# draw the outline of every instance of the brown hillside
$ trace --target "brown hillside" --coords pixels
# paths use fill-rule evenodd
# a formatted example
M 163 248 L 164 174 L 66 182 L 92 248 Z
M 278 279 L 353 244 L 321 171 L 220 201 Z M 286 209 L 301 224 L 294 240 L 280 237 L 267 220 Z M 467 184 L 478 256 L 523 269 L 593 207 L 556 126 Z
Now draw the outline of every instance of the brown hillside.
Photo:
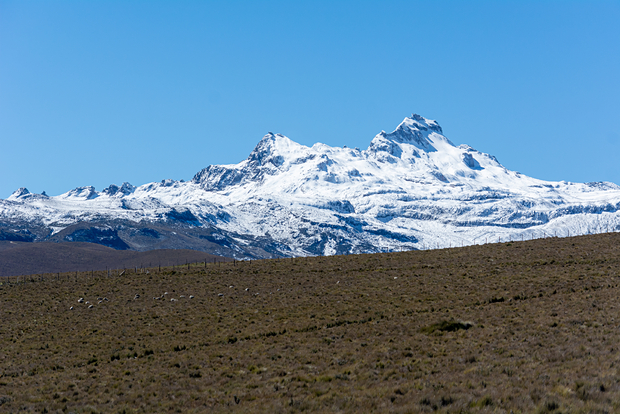
M 231 260 L 199 251 L 183 249 L 166 249 L 141 252 L 125 250 L 117 250 L 97 244 L 77 242 L 53 243 L 32 243 L 8 241 L 0 241 L 0 276 L 8 276 L 76 271 L 84 271 L 159 266 L 169 266 L 208 260 L 207 262 Z
M 387 412 L 608 413 L 620 411 L 620 304 L 620 233 L 567 239 L 549 239 L 440 250 L 368 255 L 287 259 L 201 265 L 109 277 L 104 273 L 61 274 L 60 279 L 34 277 L 0 285 L 0 411 L 9 412 L 288 412 Z

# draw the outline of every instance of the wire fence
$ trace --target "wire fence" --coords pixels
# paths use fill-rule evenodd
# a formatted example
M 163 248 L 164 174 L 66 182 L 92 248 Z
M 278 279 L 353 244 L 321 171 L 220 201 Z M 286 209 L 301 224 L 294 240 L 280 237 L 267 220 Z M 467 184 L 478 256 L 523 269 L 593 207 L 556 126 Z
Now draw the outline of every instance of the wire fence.
M 130 267 L 121 267 L 107 268 L 104 270 L 79 270 L 59 272 L 48 272 L 28 274 L 3 276 L 0 277 L 0 285 L 22 284 L 49 281 L 78 281 L 87 279 L 120 277 L 139 274 L 158 274 L 188 270 L 206 269 L 221 266 L 223 263 L 235 266 L 240 263 L 237 259 L 221 258 L 205 259 L 201 261 L 185 261 L 185 263 L 180 263 L 163 265 L 159 263 L 155 264 L 151 262 L 147 265 L 143 263 Z

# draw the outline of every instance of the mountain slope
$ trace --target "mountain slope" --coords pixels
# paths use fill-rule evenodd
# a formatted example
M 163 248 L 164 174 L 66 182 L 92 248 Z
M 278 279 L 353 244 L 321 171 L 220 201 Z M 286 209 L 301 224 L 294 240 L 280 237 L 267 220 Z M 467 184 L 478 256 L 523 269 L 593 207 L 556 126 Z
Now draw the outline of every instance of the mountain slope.
M 183 265 L 187 263 L 206 262 L 211 263 L 229 260 L 198 251 L 178 249 L 173 250 L 167 249 L 154 250 L 143 252 L 124 250 L 117 250 L 97 244 L 77 242 L 53 243 L 29 243 L 10 241 L 0 241 L 0 277 L 34 274 L 82 271 L 99 271 L 111 269 L 117 269 L 113 274 L 118 274 L 120 269 L 131 269 L 143 267 L 172 266 Z
M 345 254 L 468 244 L 511 238 L 525 238 L 616 230 L 620 227 L 620 187 L 611 183 L 590 183 L 546 182 L 508 170 L 493 157 L 465 145 L 456 146 L 444 136 L 437 122 L 416 115 L 407 118 L 391 133 L 382 132 L 375 136 L 366 150 L 332 147 L 318 143 L 310 147 L 301 145 L 282 135 L 270 133 L 263 137 L 247 159 L 235 165 L 212 165 L 198 172 L 190 182 L 168 180 L 136 187 L 126 183 L 120 187 L 113 185 L 100 192 L 91 187 L 81 187 L 55 197 L 31 193 L 22 188 L 0 203 L 0 238 L 21 237 L 21 241 L 63 240 L 90 241 L 121 249 L 146 250 L 154 248 L 194 248 L 232 257 L 259 257 Z

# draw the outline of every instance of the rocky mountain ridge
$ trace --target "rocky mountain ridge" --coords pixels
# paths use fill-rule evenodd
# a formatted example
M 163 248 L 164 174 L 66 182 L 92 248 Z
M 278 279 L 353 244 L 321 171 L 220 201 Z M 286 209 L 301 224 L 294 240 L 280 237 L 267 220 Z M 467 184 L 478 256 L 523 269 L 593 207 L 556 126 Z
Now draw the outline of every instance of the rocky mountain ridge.
M 197 173 L 190 182 L 166 180 L 135 187 L 128 183 L 112 185 L 98 193 L 93 187 L 80 187 L 58 196 L 31 193 L 22 187 L 0 203 L 0 239 L 22 241 L 89 241 L 120 249 L 145 250 L 160 248 L 190 248 L 230 257 L 247 258 L 365 253 L 447 246 L 553 235 L 563 236 L 593 232 L 613 231 L 620 228 L 620 186 L 607 182 L 589 183 L 549 182 L 532 178 L 507 169 L 494 157 L 464 145 L 456 146 L 446 137 L 438 123 L 415 114 L 407 118 L 391 133 L 381 132 L 374 137 L 366 150 L 332 147 L 319 143 L 309 147 L 299 144 L 280 134 L 267 133 L 245 161 L 232 165 L 211 165 Z

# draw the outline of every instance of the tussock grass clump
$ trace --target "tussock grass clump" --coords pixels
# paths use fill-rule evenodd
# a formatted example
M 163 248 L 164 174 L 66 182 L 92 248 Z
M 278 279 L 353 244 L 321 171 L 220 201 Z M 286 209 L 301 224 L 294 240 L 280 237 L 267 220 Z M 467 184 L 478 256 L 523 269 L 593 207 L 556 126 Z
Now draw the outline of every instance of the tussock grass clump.
M 466 330 L 472 327 L 474 325 L 470 322 L 465 322 L 450 320 L 452 321 L 443 320 L 443 321 L 427 326 L 421 328 L 420 331 L 424 333 L 430 334 L 437 331 L 446 332 L 453 332 L 461 329 Z

